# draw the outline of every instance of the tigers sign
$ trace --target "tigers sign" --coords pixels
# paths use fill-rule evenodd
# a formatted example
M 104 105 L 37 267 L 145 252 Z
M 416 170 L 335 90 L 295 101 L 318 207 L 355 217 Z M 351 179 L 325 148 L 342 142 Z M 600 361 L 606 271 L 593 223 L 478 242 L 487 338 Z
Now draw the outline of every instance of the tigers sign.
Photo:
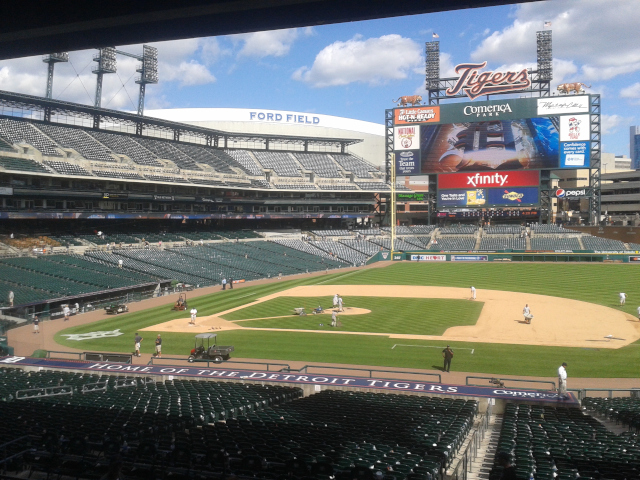
M 484 95 L 513 92 L 528 89 L 531 85 L 528 71 L 525 67 L 519 72 L 511 72 L 513 71 L 501 72 L 487 71 L 480 73 L 480 70 L 486 66 L 487 61 L 480 63 L 468 63 L 460 64 L 455 67 L 455 72 L 460 75 L 457 81 L 453 87 L 449 88 L 445 92 L 447 96 L 456 96 L 461 92 L 465 94 L 472 100 Z

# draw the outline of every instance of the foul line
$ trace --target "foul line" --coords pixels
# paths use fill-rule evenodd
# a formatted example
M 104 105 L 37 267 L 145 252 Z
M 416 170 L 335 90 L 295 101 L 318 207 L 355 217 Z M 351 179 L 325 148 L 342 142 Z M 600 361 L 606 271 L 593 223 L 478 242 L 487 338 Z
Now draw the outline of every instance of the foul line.
M 411 347 L 430 348 L 445 348 L 447 347 L 437 346 L 417 345 L 399 344 L 395 344 L 390 348 L 394 350 L 396 346 L 403 347 Z M 471 348 L 461 347 L 456 347 L 456 350 L 471 350 L 470 354 L 474 354 L 475 349 Z
M 319 285 L 328 282 L 332 282 L 338 279 L 344 278 L 348 276 L 356 273 L 360 273 L 360 270 L 356 270 L 354 271 L 348 272 L 344 274 L 334 277 L 331 278 L 324 281 L 318 282 L 315 284 L 310 284 L 313 285 Z

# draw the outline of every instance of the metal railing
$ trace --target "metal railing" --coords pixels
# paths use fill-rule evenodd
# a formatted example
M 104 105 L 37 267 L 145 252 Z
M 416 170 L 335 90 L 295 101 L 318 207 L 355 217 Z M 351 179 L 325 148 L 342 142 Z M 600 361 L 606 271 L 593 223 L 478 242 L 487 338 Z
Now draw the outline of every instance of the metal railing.
M 0 472 L 7 473 L 7 463 L 13 459 L 20 457 L 26 453 L 34 450 L 33 448 L 29 447 L 25 449 L 11 455 L 7 455 L 9 447 L 24 441 L 29 441 L 31 437 L 28 434 L 23 436 L 15 439 L 0 445 L 0 452 L 2 452 L 0 460 L 0 465 L 1 467 Z
M 311 373 L 308 369 L 314 368 L 330 370 L 334 370 L 359 371 L 368 372 L 368 378 L 373 378 L 373 373 L 391 373 L 395 374 L 427 376 L 437 378 L 437 381 L 433 381 L 428 383 L 441 383 L 441 375 L 436 373 L 417 372 L 388 370 L 370 369 L 347 367 L 341 367 L 326 365 L 306 365 L 298 369 L 288 369 L 287 372 Z
M 640 397 L 640 388 L 630 388 L 626 389 L 610 388 L 587 388 L 589 389 L 571 390 L 578 392 L 578 399 L 581 400 L 588 397 L 589 392 L 608 392 L 608 397 L 612 398 L 615 391 L 616 392 L 629 392 L 631 397 Z
M 272 371 L 287 371 L 291 370 L 290 364 L 266 362 L 255 362 L 235 361 L 231 360 L 220 363 L 210 360 L 197 360 L 193 362 L 189 362 L 185 357 L 164 357 L 158 358 L 152 356 L 147 365 L 168 366 L 166 367 L 176 366 L 173 364 L 160 363 L 165 360 L 170 360 L 186 362 L 190 365 L 196 366 L 201 364 L 206 363 L 208 369 L 212 363 L 215 366 L 220 366 L 224 365 L 225 370 L 230 368 L 226 365 L 257 365 L 266 366 L 266 371 L 271 371 L 271 367 L 281 367 L 280 369 Z
M 499 386 L 494 383 L 484 384 L 477 384 L 468 382 L 471 379 L 478 379 L 491 381 L 492 380 L 498 380 L 505 383 L 510 382 L 515 382 L 537 384 L 551 385 L 551 390 L 557 391 L 556 383 L 552 381 L 548 381 L 530 380 L 503 378 L 496 379 L 496 377 L 494 377 L 466 376 L 466 386 L 479 386 L 483 387 L 490 386 Z M 532 387 L 531 390 L 538 390 L 549 391 L 549 388 L 541 388 L 537 389 Z M 501 388 L 509 388 L 505 386 L 506 387 L 498 387 Z
M 84 353 L 75 352 L 57 351 L 52 351 L 48 350 L 46 354 L 46 358 L 49 359 L 69 359 L 68 357 L 58 357 L 50 355 L 52 354 L 61 354 L 74 356 L 70 359 L 74 359 L 82 360 L 83 358 Z
M 484 415 L 480 418 L 478 425 L 469 438 L 469 442 L 461 456 L 460 460 L 451 474 L 448 478 L 459 480 L 467 480 L 468 474 L 473 472 L 473 462 L 477 458 L 479 449 L 482 442 L 489 427 L 490 420 L 492 413 L 492 406 L 490 402 L 487 406 L 487 410 Z
M 15 400 L 22 400 L 31 398 L 36 397 L 45 397 L 65 395 L 73 395 L 74 391 L 73 386 L 62 385 L 64 386 L 45 387 L 29 389 L 17 390 L 15 394 Z

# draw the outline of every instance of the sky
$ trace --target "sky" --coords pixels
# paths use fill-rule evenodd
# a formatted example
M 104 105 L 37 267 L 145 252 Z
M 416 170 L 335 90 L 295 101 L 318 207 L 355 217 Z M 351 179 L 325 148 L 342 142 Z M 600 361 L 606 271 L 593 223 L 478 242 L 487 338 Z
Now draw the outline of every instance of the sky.
M 536 31 L 543 30 L 545 22 L 550 22 L 553 35 L 554 74 L 552 90 L 560 83 L 580 81 L 590 86 L 586 91 L 602 95 L 603 152 L 629 156 L 629 125 L 640 125 L 640 3 L 636 0 L 553 0 L 548 1 L 292 29 L 153 43 L 158 48 L 160 84 L 146 86 L 146 109 L 170 108 L 219 107 L 299 111 L 351 118 L 383 124 L 385 109 L 396 106 L 392 101 L 400 96 L 424 93 L 424 43 L 439 35 L 441 58 L 441 76 L 456 76 L 452 69 L 459 63 L 488 61 L 487 68 L 493 70 L 510 70 L 536 66 Z M 70 62 L 55 65 L 53 98 L 93 105 L 96 77 L 91 72 L 95 50 L 70 52 Z M 38 57 L 0 61 L 0 89 L 43 96 L 46 88 L 46 64 Z M 138 60 L 118 56 L 118 73 L 104 76 L 102 107 L 133 111 L 137 109 L 138 86 L 134 82 Z M 120 50 L 141 54 L 142 45 L 117 46 Z

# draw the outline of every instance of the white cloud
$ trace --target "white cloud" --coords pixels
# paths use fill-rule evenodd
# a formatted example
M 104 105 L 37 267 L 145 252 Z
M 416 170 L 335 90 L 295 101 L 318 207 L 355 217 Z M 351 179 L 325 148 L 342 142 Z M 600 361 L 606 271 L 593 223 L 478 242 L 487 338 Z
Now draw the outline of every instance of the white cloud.
M 193 60 L 189 61 L 190 62 L 183 61 L 176 67 L 169 69 L 164 73 L 166 81 L 178 81 L 180 86 L 186 86 L 201 85 L 216 82 L 215 78 L 205 66 Z
M 640 98 L 640 82 L 638 82 L 624 88 L 620 91 L 620 97 L 627 98 Z
M 640 22 L 640 11 L 637 0 L 616 0 L 614 4 L 609 0 L 564 0 L 566 1 L 534 2 L 519 5 L 515 13 L 515 19 L 512 24 L 501 31 L 494 32 L 481 43 L 471 55 L 472 59 L 480 61 L 517 63 L 532 61 L 536 56 L 536 31 L 542 30 L 544 21 L 551 21 L 553 33 L 553 50 L 556 56 L 566 59 L 570 59 L 579 66 L 580 76 L 579 81 L 606 80 L 616 76 L 640 70 L 640 44 L 631 40 L 637 36 L 637 27 Z
M 420 45 L 412 40 L 395 34 L 378 37 L 363 40 L 359 35 L 345 42 L 339 41 L 329 45 L 319 52 L 310 68 L 305 66 L 298 69 L 293 75 L 294 79 L 307 83 L 315 87 L 323 87 L 345 85 L 356 82 L 374 85 L 383 84 L 391 80 L 405 79 L 413 69 L 421 67 L 424 61 Z
M 631 122 L 631 118 L 621 116 L 617 114 L 608 115 L 604 113 L 601 117 L 601 134 L 608 134 L 615 133 L 621 125 L 628 124 Z
M 281 57 L 288 54 L 294 42 L 298 37 L 298 29 L 286 29 L 284 30 L 279 30 L 258 32 L 245 34 L 240 34 L 231 36 L 232 41 L 237 42 L 239 41 L 244 43 L 238 54 L 240 56 L 261 58 L 269 56 Z M 304 29 L 304 34 L 308 36 L 313 34 L 313 29 Z

